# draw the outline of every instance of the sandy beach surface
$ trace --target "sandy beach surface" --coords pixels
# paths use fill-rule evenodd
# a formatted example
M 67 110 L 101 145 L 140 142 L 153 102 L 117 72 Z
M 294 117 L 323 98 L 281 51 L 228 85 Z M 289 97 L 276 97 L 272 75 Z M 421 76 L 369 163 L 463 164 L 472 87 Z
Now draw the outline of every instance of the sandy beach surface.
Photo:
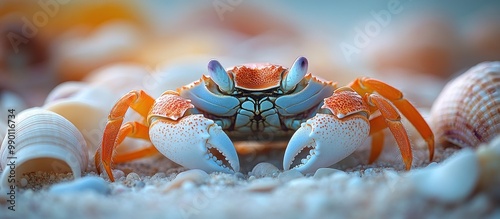
M 15 211 L 10 210 L 9 197 L 4 190 L 0 195 L 0 218 L 200 218 L 410 218 L 498 218 L 500 214 L 498 195 L 492 195 L 490 191 L 464 185 L 459 182 L 452 183 L 441 180 L 445 187 L 458 185 L 457 190 L 427 193 L 418 186 L 417 172 L 424 172 L 426 166 L 442 166 L 443 161 L 462 151 L 455 148 L 437 148 L 434 162 L 429 165 L 426 149 L 417 145 L 414 154 L 414 166 L 410 172 L 405 171 L 396 147 L 386 147 L 382 155 L 374 164 L 365 165 L 369 150 L 362 148 L 341 162 L 329 168 L 320 169 L 316 173 L 303 175 L 297 171 L 283 171 L 280 167 L 282 151 L 276 150 L 263 155 L 242 158 L 242 171 L 234 174 L 213 173 L 208 174 L 200 170 L 187 170 L 160 156 L 116 165 L 113 171 L 116 181 L 112 182 L 103 174 L 98 178 L 93 165 L 80 179 L 74 180 L 72 174 L 31 173 L 24 176 L 15 195 Z M 453 195 L 463 189 L 471 191 L 464 195 Z M 460 179 L 457 175 L 450 174 L 451 180 Z M 457 173 L 471 174 L 469 169 Z M 438 188 L 443 185 L 431 185 Z M 79 186 L 74 184 L 83 181 Z M 98 181 L 85 180 L 90 178 Z

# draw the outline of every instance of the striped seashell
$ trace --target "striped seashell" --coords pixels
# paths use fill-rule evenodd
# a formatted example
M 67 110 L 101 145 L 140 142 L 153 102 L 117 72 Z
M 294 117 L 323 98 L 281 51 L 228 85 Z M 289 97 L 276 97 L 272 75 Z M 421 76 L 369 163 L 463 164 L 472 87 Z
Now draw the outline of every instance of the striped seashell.
M 437 143 L 445 146 L 454 145 L 462 147 L 476 147 L 483 142 L 489 142 L 500 133 L 500 62 L 483 62 L 473 67 L 458 77 L 448 83 L 434 103 L 431 112 L 430 124 L 435 134 Z
M 16 115 L 14 131 L 12 135 L 16 137 L 9 140 L 4 138 L 0 151 L 0 164 L 3 170 L 0 176 L 0 188 L 8 188 L 15 176 L 15 182 L 19 182 L 23 174 L 37 171 L 62 173 L 69 172 L 73 174 L 74 178 L 79 178 L 86 169 L 88 164 L 88 158 L 86 142 L 81 134 L 75 126 L 69 121 L 63 117 L 57 114 L 41 108 L 32 108 L 23 111 Z

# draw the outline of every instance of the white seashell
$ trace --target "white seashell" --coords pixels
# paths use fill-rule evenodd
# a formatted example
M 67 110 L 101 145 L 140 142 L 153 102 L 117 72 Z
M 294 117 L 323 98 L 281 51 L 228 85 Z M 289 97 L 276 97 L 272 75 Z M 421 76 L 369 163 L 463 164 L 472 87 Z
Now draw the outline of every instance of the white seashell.
M 75 81 L 69 81 L 60 84 L 53 89 L 47 96 L 45 100 L 45 104 L 54 102 L 60 99 L 64 99 L 70 97 L 74 95 L 86 87 L 89 86 L 87 83 Z
M 164 192 L 167 192 L 180 187 L 187 182 L 193 183 L 196 184 L 200 184 L 208 180 L 209 176 L 205 171 L 197 169 L 192 169 L 179 173 L 174 180 L 171 181 L 164 190 Z
M 56 184 L 50 187 L 49 192 L 55 194 L 64 195 L 69 193 L 80 192 L 86 192 L 90 191 L 95 192 L 99 194 L 110 194 L 110 189 L 108 183 L 103 179 L 99 177 L 94 177 L 90 176 L 88 177 L 84 177 L 73 181 Z
M 430 125 L 434 132 L 437 143 L 444 145 L 450 143 L 462 147 L 476 147 L 481 143 L 491 141 L 496 135 L 500 134 L 500 62 L 484 62 L 473 67 L 466 72 L 447 84 L 433 105 L 431 112 Z
M 16 148 L 10 151 L 8 138 L 4 138 L 0 151 L 0 161 L 3 171 L 0 180 L 0 184 L 4 188 L 9 185 L 9 179 L 15 179 L 19 183 L 23 174 L 36 171 L 55 172 L 72 172 L 75 178 L 79 178 L 82 172 L 86 169 L 88 162 L 88 157 L 86 143 L 83 137 L 73 124 L 58 114 L 39 108 L 32 108 L 19 113 L 16 117 L 15 138 L 15 142 L 10 144 Z
M 447 159 L 442 163 L 437 165 L 433 165 L 420 170 L 416 170 L 408 173 L 408 175 L 414 184 L 418 192 L 426 197 L 436 199 L 443 202 L 450 203 L 458 202 L 463 200 L 472 193 L 478 182 L 479 178 L 479 162 L 475 152 L 471 149 L 463 149 Z
M 259 163 L 255 166 L 254 167 L 249 175 L 254 176 L 258 178 L 267 177 L 277 177 L 280 172 L 280 171 L 277 167 L 270 163 L 264 162 L 260 162 L 262 163 Z
M 77 84 L 73 82 L 67 82 L 61 84 L 52 91 L 43 108 L 59 114 L 74 124 L 83 136 L 87 144 L 89 157 L 92 157 L 100 144 L 109 113 L 113 105 L 119 97 L 115 95 L 108 89 L 96 86 Z M 67 93 L 69 89 L 71 92 Z

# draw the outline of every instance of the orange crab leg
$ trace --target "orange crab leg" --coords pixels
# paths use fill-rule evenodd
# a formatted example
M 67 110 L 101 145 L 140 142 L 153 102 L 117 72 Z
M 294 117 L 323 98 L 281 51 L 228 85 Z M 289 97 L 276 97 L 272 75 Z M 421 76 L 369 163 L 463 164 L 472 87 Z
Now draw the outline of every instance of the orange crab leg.
M 410 142 L 408 137 L 406 131 L 401 122 L 401 117 L 396 109 L 388 100 L 381 96 L 376 94 L 369 94 L 368 99 L 367 97 L 369 103 L 374 105 L 380 110 L 381 114 L 385 119 L 385 122 L 394 136 L 398 144 L 400 151 L 402 155 L 403 161 L 407 170 L 411 169 L 412 157 L 412 152 Z
M 378 116 L 370 120 L 370 131 L 369 135 L 372 136 L 371 150 L 369 159 L 368 163 L 370 164 L 374 162 L 379 156 L 381 153 L 383 149 L 384 139 L 385 138 L 384 134 L 382 130 L 386 128 L 387 128 L 387 123 L 386 125 L 385 119 L 382 115 L 378 115 Z
M 375 91 L 385 98 L 389 99 L 394 105 L 408 120 L 417 130 L 427 143 L 428 144 L 430 161 L 434 160 L 433 159 L 434 153 L 434 135 L 427 123 L 416 109 L 407 99 L 405 99 L 401 91 L 381 81 L 375 79 L 367 78 L 358 78 L 349 85 L 350 87 L 361 95 L 368 93 L 372 93 Z
M 111 161 L 113 154 L 114 150 L 118 144 L 117 138 L 126 112 L 130 108 L 137 112 L 143 117 L 147 117 L 148 114 L 151 107 L 154 103 L 154 99 L 145 93 L 145 92 L 141 90 L 139 91 L 132 91 L 123 96 L 114 106 L 109 114 L 108 119 L 103 136 L 101 148 L 96 152 L 95 159 L 97 171 L 100 174 L 99 158 L 102 162 L 102 164 L 109 177 L 111 181 L 115 181 L 111 172 Z
M 145 125 L 138 122 L 126 122 L 120 129 L 116 143 L 117 146 L 121 144 L 126 137 L 137 138 L 146 140 L 150 141 L 149 136 L 149 128 Z M 151 143 L 148 147 L 135 151 L 124 154 L 117 154 L 113 159 L 113 163 L 120 163 L 129 161 L 157 154 L 158 152 L 155 147 Z
M 128 122 L 121 126 L 116 139 L 114 147 L 118 147 L 122 143 L 126 137 L 138 138 L 150 141 L 149 139 L 148 127 L 138 122 Z M 136 159 L 143 157 L 150 156 L 157 154 L 158 152 L 154 146 L 150 145 L 151 146 L 132 152 L 125 154 L 118 154 L 114 157 L 111 158 L 114 163 L 120 163 Z M 100 174 L 100 159 L 101 157 L 100 150 L 97 150 L 95 158 L 95 162 L 98 173 Z M 107 168 L 105 172 L 108 172 Z
M 374 134 L 371 134 L 372 138 L 372 141 L 370 155 L 368 162 L 368 164 L 370 164 L 374 162 L 380 155 L 383 149 L 384 143 L 384 133 L 381 131 Z

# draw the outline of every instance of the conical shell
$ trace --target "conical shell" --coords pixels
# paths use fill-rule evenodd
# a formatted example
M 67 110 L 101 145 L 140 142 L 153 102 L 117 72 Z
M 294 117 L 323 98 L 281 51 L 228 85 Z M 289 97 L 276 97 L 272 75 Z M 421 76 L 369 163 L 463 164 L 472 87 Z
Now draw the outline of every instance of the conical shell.
M 435 134 L 436 142 L 446 146 L 450 144 L 462 147 L 476 147 L 483 142 L 489 142 L 500 133 L 500 62 L 484 62 L 473 67 L 458 77 L 448 83 L 434 103 L 431 112 L 431 126 Z
M 9 133 L 14 137 L 10 143 L 8 138 L 4 138 L 0 151 L 0 161 L 3 171 L 0 180 L 0 185 L 5 188 L 11 184 L 13 178 L 18 182 L 24 173 L 40 171 L 51 172 L 72 172 L 75 178 L 80 177 L 82 172 L 86 169 L 88 163 L 88 159 L 86 143 L 82 135 L 73 124 L 63 117 L 55 113 L 39 108 L 33 108 L 24 111 L 16 115 L 14 131 Z
M 129 64 L 113 64 L 97 70 L 87 77 L 85 82 L 66 82 L 59 85 L 51 91 L 46 100 L 43 108 L 54 112 L 64 117 L 74 124 L 82 134 L 87 143 L 89 155 L 91 158 L 100 146 L 108 116 L 114 104 L 124 95 L 131 90 L 140 89 L 144 79 L 147 75 L 147 70 L 137 65 Z M 128 120 L 130 114 L 134 114 L 131 109 L 126 117 Z
M 87 143 L 89 155 L 93 155 L 99 146 L 102 138 L 108 115 L 114 103 L 119 98 L 114 95 L 106 88 L 89 85 L 82 86 L 75 91 L 66 96 L 62 95 L 66 93 L 65 87 L 72 89 L 72 86 L 66 86 L 70 81 L 57 86 L 50 95 L 52 101 L 47 101 L 43 108 L 59 114 L 74 124 L 83 136 Z

